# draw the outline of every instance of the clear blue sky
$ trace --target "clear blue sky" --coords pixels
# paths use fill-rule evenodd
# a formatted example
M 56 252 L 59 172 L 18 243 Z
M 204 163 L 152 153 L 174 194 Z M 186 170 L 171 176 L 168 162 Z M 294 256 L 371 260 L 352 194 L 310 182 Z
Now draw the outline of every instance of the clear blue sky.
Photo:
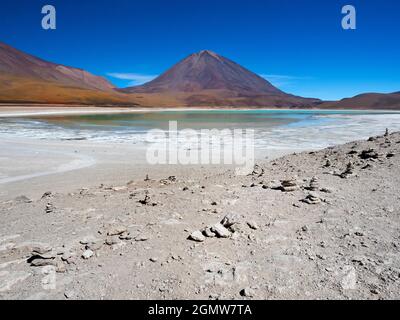
M 191 53 L 206 49 L 212 50 L 237 62 L 260 75 L 264 75 L 281 89 L 291 93 L 325 99 L 337 99 L 365 92 L 400 92 L 400 0 L 281 0 L 277 1 L 263 0 L 197 0 L 61 0 L 6 0 L 1 2 L 0 13 L 0 40 L 22 50 L 52 61 L 82 68 L 94 73 L 105 76 L 119 86 L 142 82 L 161 73 L 178 61 Z M 46 31 L 41 28 L 41 7 L 46 4 L 53 4 L 57 10 L 57 31 Z M 357 31 L 346 31 L 341 28 L 341 7 L 347 4 L 353 4 L 357 10 Z

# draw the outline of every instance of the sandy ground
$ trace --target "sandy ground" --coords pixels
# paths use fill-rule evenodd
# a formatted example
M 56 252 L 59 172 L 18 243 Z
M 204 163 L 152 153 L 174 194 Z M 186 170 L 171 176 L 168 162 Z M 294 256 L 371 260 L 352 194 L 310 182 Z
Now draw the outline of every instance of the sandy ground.
M 66 142 L 61 149 L 58 143 L 2 141 L 0 159 L 0 299 L 400 299 L 400 248 L 399 193 L 400 133 L 395 133 L 366 141 L 359 141 L 316 152 L 293 154 L 271 161 L 258 161 L 253 173 L 247 176 L 237 176 L 231 167 L 149 166 L 140 161 L 140 154 L 132 150 Z M 37 158 L 26 150 L 36 150 Z

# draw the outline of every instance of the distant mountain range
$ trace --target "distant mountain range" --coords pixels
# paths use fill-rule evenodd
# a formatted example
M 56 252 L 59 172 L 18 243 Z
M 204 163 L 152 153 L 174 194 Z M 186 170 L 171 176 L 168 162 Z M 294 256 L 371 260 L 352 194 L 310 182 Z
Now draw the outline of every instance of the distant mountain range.
M 324 102 L 318 99 L 300 97 L 283 92 L 263 78 L 232 61 L 213 52 L 206 50 L 190 55 L 154 80 L 143 85 L 124 89 L 119 89 L 102 77 L 91 74 L 85 70 L 45 61 L 41 59 L 22 52 L 5 44 L 0 43 L 0 103 L 70 104 L 93 105 L 158 107 L 238 107 L 315 108 L 400 109 L 400 93 L 386 94 L 366 94 L 336 102 Z

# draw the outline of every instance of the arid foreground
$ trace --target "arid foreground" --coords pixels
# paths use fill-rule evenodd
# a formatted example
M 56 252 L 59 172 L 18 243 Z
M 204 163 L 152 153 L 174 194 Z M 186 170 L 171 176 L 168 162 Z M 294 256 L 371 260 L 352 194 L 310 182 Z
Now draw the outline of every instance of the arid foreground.
M 197 172 L 153 180 L 149 169 L 149 179 L 126 180 L 126 185 L 99 185 L 69 193 L 48 192 L 40 198 L 30 199 L 19 194 L 0 204 L 0 299 L 278 299 L 400 299 L 400 194 L 400 133 L 383 136 L 315 152 L 287 156 L 268 163 L 259 163 L 251 176 L 236 176 L 233 170 L 217 172 L 206 169 Z

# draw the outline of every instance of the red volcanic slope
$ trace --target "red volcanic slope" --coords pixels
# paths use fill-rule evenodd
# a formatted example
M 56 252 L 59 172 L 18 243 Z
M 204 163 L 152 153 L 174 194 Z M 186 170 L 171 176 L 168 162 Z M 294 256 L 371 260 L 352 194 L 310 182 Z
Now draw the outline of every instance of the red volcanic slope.
M 0 74 L 5 74 L 16 77 L 20 77 L 33 79 L 88 89 L 107 91 L 111 90 L 115 87 L 104 78 L 90 74 L 84 70 L 53 63 L 45 61 L 28 54 L 22 52 L 5 44 L 0 42 Z
M 275 87 L 265 79 L 234 62 L 211 51 L 205 50 L 198 53 L 192 54 L 174 66 L 156 79 L 150 82 L 140 86 L 127 88 L 122 90 L 122 92 L 148 94 L 172 94 L 182 100 L 188 106 L 206 105 L 215 106 L 221 105 L 232 106 L 253 106 L 288 107 L 311 106 L 320 100 L 314 99 L 308 99 L 287 94 Z
M 126 89 L 127 91 L 136 92 L 156 93 L 165 92 L 196 92 L 204 90 L 227 90 L 245 94 L 283 94 L 283 92 L 276 88 L 263 78 L 253 73 L 232 61 L 207 50 L 205 50 L 191 55 L 174 66 L 155 80 L 141 86 Z

